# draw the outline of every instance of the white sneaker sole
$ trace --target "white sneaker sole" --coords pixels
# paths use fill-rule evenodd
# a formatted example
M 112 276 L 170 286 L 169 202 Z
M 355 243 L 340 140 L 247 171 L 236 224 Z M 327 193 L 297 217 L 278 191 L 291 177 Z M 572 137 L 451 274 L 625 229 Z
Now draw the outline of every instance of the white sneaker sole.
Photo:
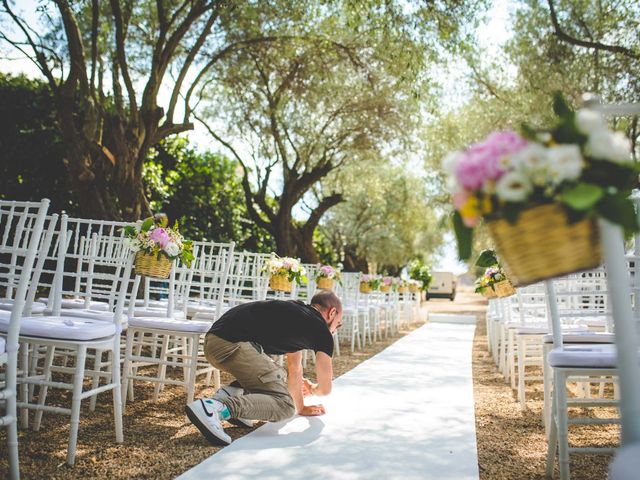
M 208 418 L 201 418 L 202 414 L 196 410 L 192 409 L 190 405 L 185 406 L 185 413 L 194 426 L 196 426 L 203 436 L 213 445 L 228 445 L 232 442 L 230 438 L 224 431 L 220 432 L 213 430 L 208 427 Z

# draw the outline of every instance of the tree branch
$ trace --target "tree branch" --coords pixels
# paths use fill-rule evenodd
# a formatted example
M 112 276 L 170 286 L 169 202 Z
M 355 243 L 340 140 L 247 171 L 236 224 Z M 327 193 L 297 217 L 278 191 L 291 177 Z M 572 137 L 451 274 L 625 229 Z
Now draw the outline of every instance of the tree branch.
M 339 193 L 335 193 L 329 196 L 324 197 L 311 213 L 301 230 L 303 236 L 308 238 L 312 236 L 314 231 L 317 227 L 323 215 L 332 207 L 344 201 L 343 195 Z
M 126 36 L 122 14 L 118 0 L 110 0 L 112 10 L 112 14 L 115 22 L 116 30 L 116 44 L 117 60 L 120 67 L 120 72 L 124 81 L 129 100 L 129 108 L 131 115 L 131 120 L 135 119 L 138 108 L 135 91 L 129 73 L 126 56 L 125 48 Z
M 559 23 L 553 0 L 547 0 L 550 11 L 551 20 L 554 28 L 555 35 L 561 40 L 573 45 L 577 46 L 620 54 L 635 59 L 639 59 L 640 55 L 631 49 L 617 45 L 610 45 L 599 42 L 581 40 L 570 35 L 563 31 Z

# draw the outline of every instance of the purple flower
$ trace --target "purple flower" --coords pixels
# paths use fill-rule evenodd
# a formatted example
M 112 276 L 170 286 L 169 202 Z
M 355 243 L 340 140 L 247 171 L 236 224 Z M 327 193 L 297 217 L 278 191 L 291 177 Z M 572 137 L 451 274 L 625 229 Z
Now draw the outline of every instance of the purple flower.
M 161 248 L 165 248 L 168 243 L 170 242 L 170 238 L 168 232 L 163 228 L 154 228 L 150 233 L 149 238 L 158 244 Z

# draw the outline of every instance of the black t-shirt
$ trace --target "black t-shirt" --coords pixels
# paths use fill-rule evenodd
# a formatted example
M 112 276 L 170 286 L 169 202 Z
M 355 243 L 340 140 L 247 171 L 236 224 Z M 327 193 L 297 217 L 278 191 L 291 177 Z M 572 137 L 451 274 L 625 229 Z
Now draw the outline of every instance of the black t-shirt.
M 248 341 L 260 344 L 267 354 L 283 354 L 307 349 L 324 352 L 332 357 L 333 352 L 333 338 L 326 322 L 316 309 L 299 301 L 266 300 L 242 304 L 232 308 L 224 314 L 214 323 L 209 331 L 219 337 L 232 342 Z

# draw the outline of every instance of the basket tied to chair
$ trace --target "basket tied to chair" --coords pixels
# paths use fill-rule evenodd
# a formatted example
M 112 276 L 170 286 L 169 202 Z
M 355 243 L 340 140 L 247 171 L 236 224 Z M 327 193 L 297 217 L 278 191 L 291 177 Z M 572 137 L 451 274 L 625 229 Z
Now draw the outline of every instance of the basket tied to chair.
M 324 277 L 322 277 L 318 279 L 317 284 L 317 288 L 322 289 L 328 290 L 332 290 L 334 285 L 334 281 L 335 280 Z
M 162 278 L 168 278 L 172 267 L 172 261 L 163 255 L 155 256 L 157 255 L 148 254 L 142 251 L 137 251 L 135 259 L 135 270 L 137 274 L 151 277 Z
M 513 225 L 503 219 L 489 222 L 488 225 L 491 236 L 502 259 L 508 276 L 515 285 L 525 285 L 546 279 L 596 267 L 601 263 L 601 251 L 598 230 L 594 220 L 586 218 L 574 223 L 569 223 L 565 212 L 558 204 L 548 204 L 529 209 L 522 213 L 517 223 Z
M 288 280 L 288 275 L 272 275 L 269 280 L 269 286 L 273 291 L 291 292 L 293 287 L 293 283 Z

